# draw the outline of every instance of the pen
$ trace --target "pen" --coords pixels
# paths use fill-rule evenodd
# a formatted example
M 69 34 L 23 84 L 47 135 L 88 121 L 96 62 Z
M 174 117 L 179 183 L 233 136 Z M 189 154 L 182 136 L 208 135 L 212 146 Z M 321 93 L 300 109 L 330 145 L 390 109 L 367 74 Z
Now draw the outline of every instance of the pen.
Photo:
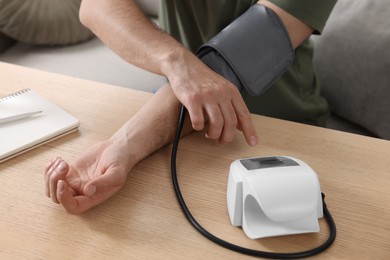
M 37 114 L 41 113 L 43 111 L 33 111 L 35 112 L 31 112 L 20 114 L 14 115 L 1 118 L 0 119 L 0 124 L 9 123 L 7 122 L 12 122 L 23 119 L 30 117 Z

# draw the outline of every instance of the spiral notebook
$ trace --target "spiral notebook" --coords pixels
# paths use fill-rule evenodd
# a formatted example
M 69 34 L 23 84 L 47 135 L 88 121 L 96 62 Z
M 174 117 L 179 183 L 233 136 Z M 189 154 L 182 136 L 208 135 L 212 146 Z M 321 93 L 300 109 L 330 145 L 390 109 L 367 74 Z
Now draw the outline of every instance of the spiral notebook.
M 32 111 L 41 111 L 39 114 L 26 118 L 15 121 L 0 124 L 0 163 L 32 149 L 36 147 L 68 134 L 77 130 L 80 124 L 79 120 L 55 104 L 41 96 L 32 89 L 25 89 L 1 98 L 0 99 L 0 118 L 17 114 L 28 113 Z

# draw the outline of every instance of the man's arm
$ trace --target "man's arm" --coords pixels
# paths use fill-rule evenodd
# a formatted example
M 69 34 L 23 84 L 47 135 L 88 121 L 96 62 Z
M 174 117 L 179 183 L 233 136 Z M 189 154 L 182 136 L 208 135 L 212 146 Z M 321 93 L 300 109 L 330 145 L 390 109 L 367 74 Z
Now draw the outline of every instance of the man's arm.
M 166 76 L 168 68 L 181 56 L 185 56 L 189 55 L 188 51 L 182 47 L 180 43 L 162 31 L 145 16 L 137 4 L 134 0 L 83 0 L 80 7 L 80 21 L 87 27 L 105 43 L 109 47 L 121 57 L 130 63 L 139 67 L 158 74 Z
M 46 187 L 46 194 L 53 202 L 62 204 L 68 213 L 78 214 L 102 203 L 118 191 L 124 184 L 128 174 L 136 164 L 166 144 L 172 141 L 176 128 L 180 104 L 168 84 L 162 88 L 126 123 L 108 140 L 103 141 L 93 146 L 83 153 L 74 162 L 69 163 L 59 157 L 53 159 L 44 171 Z M 192 130 L 188 121 L 183 130 L 184 135 Z
M 211 70 L 193 54 L 169 35 L 161 31 L 146 18 L 134 0 L 83 0 L 81 5 L 80 16 L 82 23 L 93 31 L 106 45 L 112 49 L 125 60 L 137 66 L 147 70 L 167 77 L 174 93 L 179 100 L 188 110 L 193 128 L 197 130 L 202 130 L 207 122 L 209 126 L 206 137 L 213 139 L 217 139 L 222 143 L 233 141 L 236 128 L 242 129 L 244 136 L 250 145 L 257 145 L 257 136 L 248 110 L 241 96 L 233 84 Z

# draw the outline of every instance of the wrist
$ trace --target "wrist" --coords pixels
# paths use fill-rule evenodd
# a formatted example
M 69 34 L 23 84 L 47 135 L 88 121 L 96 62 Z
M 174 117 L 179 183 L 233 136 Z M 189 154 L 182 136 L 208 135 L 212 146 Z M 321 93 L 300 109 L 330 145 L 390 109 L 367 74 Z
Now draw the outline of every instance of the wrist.
M 141 111 L 120 128 L 109 140 L 109 142 L 118 147 L 122 152 L 127 161 L 127 166 L 131 169 L 146 157 L 166 143 L 164 137 L 166 135 L 160 132 L 167 128 L 162 126 L 153 124 L 157 120 L 148 120 L 152 118 L 144 117 L 145 114 Z
M 130 133 L 128 133 L 122 128 L 121 128 L 112 136 L 108 139 L 108 143 L 116 147 L 121 151 L 121 155 L 123 156 L 127 170 L 129 171 L 141 160 L 138 155 L 135 151 L 137 151 L 137 147 L 132 147 L 132 138 L 130 137 Z
M 190 61 L 197 58 L 191 53 L 191 52 L 180 45 L 180 47 L 176 48 L 172 48 L 172 49 L 166 52 L 162 59 L 161 66 L 161 72 L 168 78 L 169 82 L 172 82 L 179 75 L 180 75 L 183 70 L 183 68 L 185 68 L 192 62 Z

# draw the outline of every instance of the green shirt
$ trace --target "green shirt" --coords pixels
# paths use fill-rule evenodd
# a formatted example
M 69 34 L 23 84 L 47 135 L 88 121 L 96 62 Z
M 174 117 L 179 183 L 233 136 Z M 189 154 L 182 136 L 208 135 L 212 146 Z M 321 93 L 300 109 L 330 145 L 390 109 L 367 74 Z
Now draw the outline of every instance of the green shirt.
M 253 97 L 244 91 L 242 95 L 249 109 L 252 113 L 305 123 L 317 125 L 324 125 L 329 113 L 329 107 L 327 102 L 320 94 L 320 87 L 312 66 L 313 48 L 311 42 L 307 40 L 295 50 L 294 62 L 286 73 L 278 79 L 270 89 L 258 97 Z M 205 42 L 215 35 L 251 6 L 258 0 L 162 0 L 159 17 L 162 28 L 194 52 Z M 319 1 L 307 0 L 269 0 L 315 29 L 315 33 L 321 33 L 324 27 L 336 0 L 323 0 Z

